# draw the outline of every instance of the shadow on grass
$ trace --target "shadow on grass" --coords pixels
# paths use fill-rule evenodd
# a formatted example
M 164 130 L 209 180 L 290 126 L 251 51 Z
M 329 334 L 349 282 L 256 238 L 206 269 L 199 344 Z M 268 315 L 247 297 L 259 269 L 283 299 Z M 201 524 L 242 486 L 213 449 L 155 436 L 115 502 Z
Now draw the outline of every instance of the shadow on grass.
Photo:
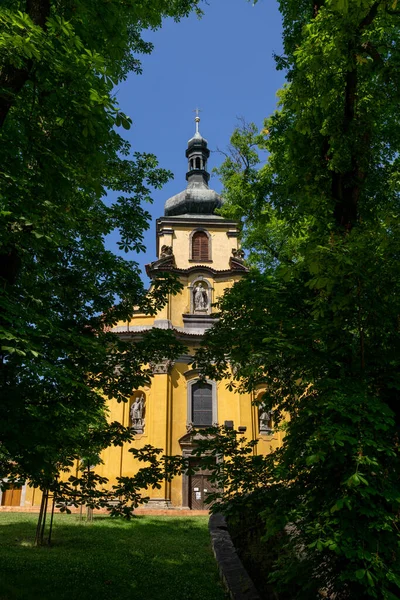
M 206 517 L 183 518 L 138 516 L 131 521 L 97 516 L 92 523 L 80 522 L 76 515 L 56 515 L 52 546 L 39 548 L 32 547 L 37 515 L 8 514 L 0 515 L 0 600 L 79 600 L 222 600 L 225 596 L 220 584 L 214 559 L 211 552 Z

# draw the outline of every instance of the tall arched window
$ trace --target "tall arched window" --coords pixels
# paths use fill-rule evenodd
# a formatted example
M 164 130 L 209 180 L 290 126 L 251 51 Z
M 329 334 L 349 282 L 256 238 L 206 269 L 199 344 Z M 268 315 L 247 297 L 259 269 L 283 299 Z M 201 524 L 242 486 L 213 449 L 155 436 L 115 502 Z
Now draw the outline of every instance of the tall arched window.
M 193 234 L 192 239 L 192 260 L 201 261 L 210 260 L 209 243 L 209 239 L 205 231 L 198 231 Z
M 207 383 L 197 382 L 191 386 L 192 422 L 194 426 L 212 426 L 213 422 L 213 408 L 212 385 Z

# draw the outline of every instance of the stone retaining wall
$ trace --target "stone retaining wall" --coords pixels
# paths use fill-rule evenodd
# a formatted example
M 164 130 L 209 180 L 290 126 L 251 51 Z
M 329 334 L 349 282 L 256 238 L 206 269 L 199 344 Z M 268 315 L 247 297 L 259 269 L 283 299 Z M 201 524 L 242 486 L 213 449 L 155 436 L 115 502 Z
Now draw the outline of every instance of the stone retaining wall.
M 209 528 L 212 546 L 218 565 L 221 577 L 227 589 L 232 600 L 261 600 L 257 590 L 254 585 L 237 554 L 228 530 L 225 518 L 222 514 L 218 513 L 210 516 L 209 523 Z

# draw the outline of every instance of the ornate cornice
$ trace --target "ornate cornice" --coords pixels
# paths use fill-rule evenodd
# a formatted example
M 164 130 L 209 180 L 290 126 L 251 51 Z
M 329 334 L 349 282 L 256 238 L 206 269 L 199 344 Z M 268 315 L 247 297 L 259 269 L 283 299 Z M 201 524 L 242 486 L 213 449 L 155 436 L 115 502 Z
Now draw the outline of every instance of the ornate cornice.
M 154 363 L 150 363 L 150 366 L 154 375 L 159 374 L 168 374 L 173 367 L 175 363 L 174 361 L 168 359 L 164 359 L 164 360 L 158 363 L 152 362 Z
M 232 271 L 236 272 L 239 271 L 244 272 L 248 272 L 249 268 L 245 265 L 243 258 L 242 258 L 238 256 L 231 256 L 229 261 L 229 265 L 230 265 Z
M 185 226 L 192 227 L 197 224 L 202 226 L 207 225 L 214 228 L 228 229 L 237 230 L 237 222 L 232 220 L 228 220 L 218 215 L 178 215 L 174 216 L 165 216 L 161 217 L 156 220 L 157 232 L 160 233 L 164 227 L 173 228 L 173 224 L 179 227 Z
M 150 278 L 158 272 L 162 271 L 166 271 L 181 275 L 186 276 L 199 271 L 206 272 L 215 278 L 224 277 L 235 274 L 239 271 L 244 273 L 249 271 L 249 270 L 242 260 L 230 256 L 230 269 L 221 270 L 217 270 L 208 265 L 202 264 L 197 264 L 185 269 L 176 268 L 174 261 L 168 261 L 168 259 L 161 263 L 162 259 L 146 265 L 146 273 Z

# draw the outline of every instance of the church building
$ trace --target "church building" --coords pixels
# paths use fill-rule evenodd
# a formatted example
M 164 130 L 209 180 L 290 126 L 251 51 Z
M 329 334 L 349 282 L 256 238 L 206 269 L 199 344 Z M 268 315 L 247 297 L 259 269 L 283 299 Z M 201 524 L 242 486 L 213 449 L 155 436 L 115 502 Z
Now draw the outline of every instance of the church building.
M 140 448 L 148 444 L 163 449 L 166 454 L 189 456 L 194 448 L 196 432 L 203 427 L 232 422 L 236 430 L 240 428 L 249 439 L 260 439 L 254 452 L 266 453 L 280 445 L 281 433 L 273 432 L 270 416 L 254 405 L 255 395 L 234 393 L 226 388 L 227 381 L 200 383 L 197 371 L 191 367 L 192 356 L 201 342 L 204 331 L 213 325 L 212 304 L 247 271 L 239 241 L 237 222 L 221 217 L 216 211 L 222 206 L 223 199 L 208 186 L 210 176 L 207 167 L 210 152 L 206 141 L 199 132 L 200 117 L 196 116 L 196 132 L 187 144 L 186 155 L 188 163 L 186 188 L 165 201 L 164 214 L 156 220 L 157 259 L 146 266 L 147 274 L 151 278 L 161 271 L 170 271 L 177 275 L 184 288 L 178 295 L 170 297 L 165 307 L 154 318 L 137 312 L 129 323 L 120 323 L 112 329 L 116 335 L 129 342 L 153 328 L 170 329 L 189 351 L 172 362 L 168 361 L 152 365 L 153 374 L 151 385 L 133 391 L 129 404 L 110 401 L 110 419 L 132 427 L 135 431 L 134 447 Z M 190 476 L 176 477 L 172 482 L 163 484 L 161 489 L 148 491 L 151 498 L 147 507 L 204 509 L 206 492 L 212 489 L 206 472 Z M 102 453 L 103 464 L 95 469 L 113 484 L 118 476 L 132 476 L 136 471 L 135 459 L 129 451 L 131 444 L 126 444 L 122 447 L 110 447 Z M 14 504 L 30 506 L 40 503 L 40 495 L 27 488 Z
M 197 115 L 195 135 L 189 140 L 186 152 L 188 167 L 186 177 L 187 185 L 184 190 L 166 200 L 163 215 L 156 221 L 157 260 L 147 265 L 147 274 L 151 278 L 161 271 L 170 271 L 176 274 L 183 286 L 181 293 L 170 297 L 168 304 L 154 317 L 136 314 L 131 322 L 119 325 L 112 330 L 126 341 L 134 340 L 136 336 L 155 327 L 172 330 L 189 350 L 188 354 L 181 356 L 173 363 L 168 361 L 153 365 L 153 378 L 150 386 L 134 391 L 129 406 L 113 403 L 111 407 L 111 418 L 136 429 L 134 446 L 140 447 L 149 444 L 163 449 L 168 454 L 189 456 L 195 443 L 193 429 L 232 422 L 235 428 L 243 427 L 249 439 L 260 439 L 255 452 L 264 453 L 280 444 L 280 434 L 272 431 L 270 417 L 253 405 L 254 395 L 238 394 L 225 388 L 228 381 L 199 383 L 198 374 L 191 366 L 192 355 L 200 343 L 205 330 L 213 325 L 212 304 L 247 271 L 239 243 L 237 223 L 217 215 L 216 210 L 222 206 L 223 199 L 208 186 L 210 176 L 207 167 L 210 152 L 206 140 L 199 132 L 199 119 Z M 204 496 L 211 488 L 206 474 L 197 474 L 192 477 L 178 477 L 158 490 L 152 491 L 149 506 L 205 509 Z M 108 448 L 104 454 L 103 474 L 112 480 L 116 476 L 134 474 L 134 458 L 127 448 Z

